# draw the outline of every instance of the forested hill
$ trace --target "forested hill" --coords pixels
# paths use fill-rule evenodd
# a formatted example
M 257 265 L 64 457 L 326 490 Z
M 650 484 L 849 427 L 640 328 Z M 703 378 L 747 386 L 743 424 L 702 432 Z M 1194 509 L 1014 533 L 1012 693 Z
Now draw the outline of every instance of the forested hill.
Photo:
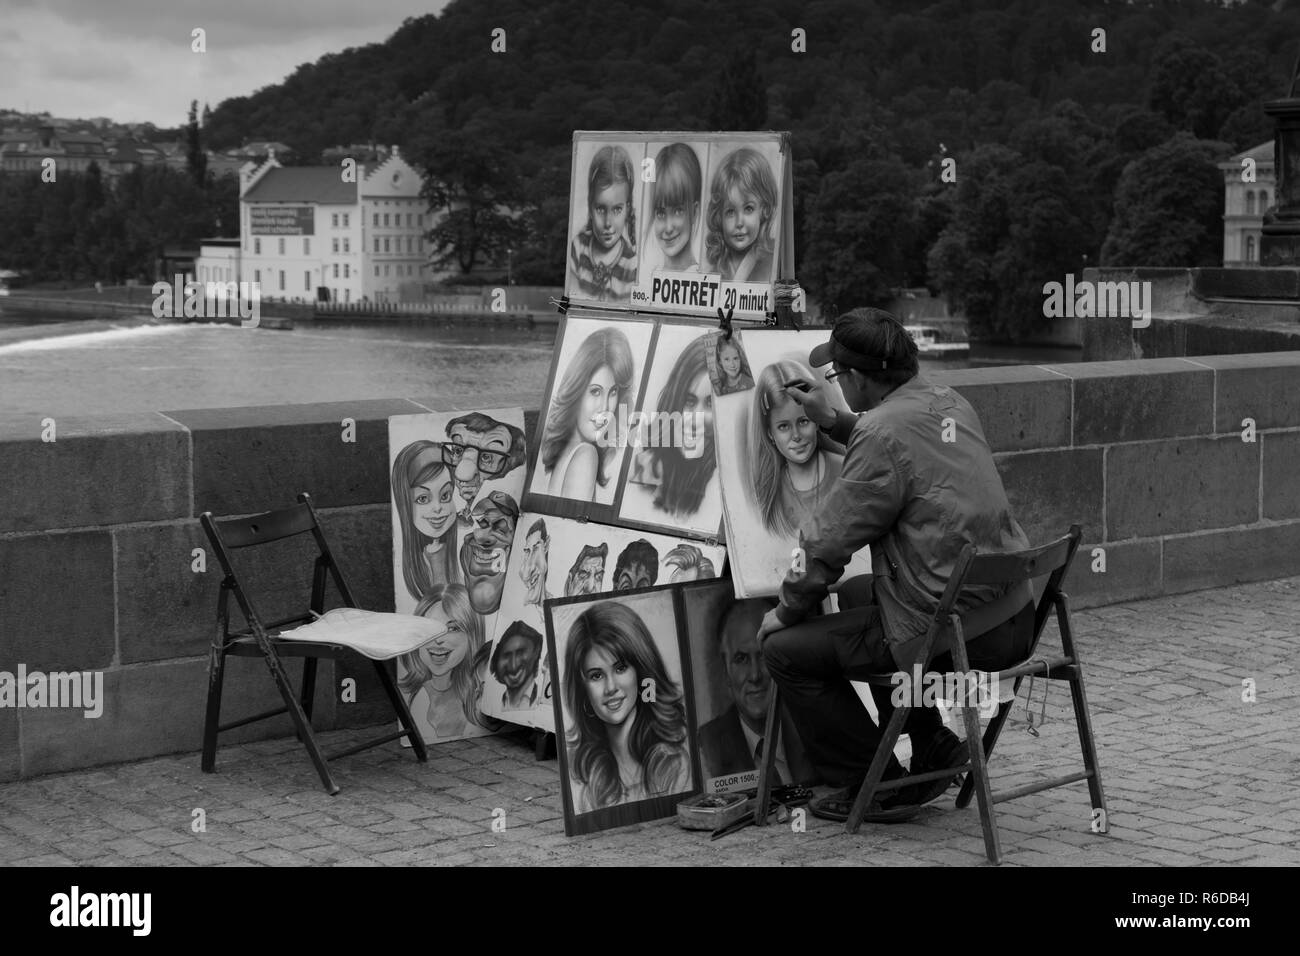
M 1265 131 L 1255 104 L 1262 95 L 1281 95 L 1300 37 L 1300 12 L 1285 4 L 1250 2 L 1225 8 L 1213 2 L 1070 2 L 1066 0 L 957 0 L 928 4 L 914 0 L 641 0 L 631 3 L 590 0 L 454 0 L 441 15 L 408 19 L 385 43 L 350 49 L 298 68 L 284 83 L 217 105 L 206 132 L 209 146 L 222 148 L 250 138 L 286 140 L 308 158 L 337 143 L 406 141 L 412 120 L 433 109 L 454 127 L 477 121 L 500 131 L 520 148 L 566 144 L 574 128 L 707 128 L 721 70 L 738 50 L 756 53 L 767 94 L 767 126 L 811 135 L 851 119 L 880 126 L 883 149 L 914 165 L 929 160 L 942 142 L 953 153 L 979 142 L 1004 142 L 1013 126 L 1048 103 L 1071 98 L 1090 113 L 1127 104 L 1144 104 L 1161 39 L 1179 31 L 1210 56 L 1202 65 L 1230 80 L 1237 93 L 1208 106 L 1194 99 L 1217 93 L 1214 75 L 1192 86 L 1183 108 L 1193 119 L 1197 135 L 1244 146 Z M 1106 53 L 1092 53 L 1092 30 L 1106 29 Z M 506 53 L 491 52 L 492 30 L 505 30 Z M 792 29 L 805 30 L 806 53 L 792 52 Z
M 571 138 L 574 129 L 785 129 L 794 133 L 796 258 L 799 280 L 829 310 L 885 301 L 896 287 L 924 284 L 944 291 L 979 331 L 1015 339 L 1042 319 L 1042 284 L 1091 264 L 1212 265 L 1221 263 L 1223 184 L 1216 162 L 1273 136 L 1261 102 L 1285 94 L 1300 41 L 1300 13 L 1295 2 L 1075 2 L 1071 0 L 602 0 L 454 0 L 440 15 L 409 19 L 384 43 L 332 54 L 299 69 L 282 84 L 217 105 L 203 131 L 206 146 L 221 149 L 248 139 L 282 140 L 310 164 L 329 146 L 369 142 L 397 145 L 426 172 L 430 205 L 449 212 L 431 236 L 441 261 L 468 270 L 512 256 L 516 282 L 558 282 L 563 278 Z

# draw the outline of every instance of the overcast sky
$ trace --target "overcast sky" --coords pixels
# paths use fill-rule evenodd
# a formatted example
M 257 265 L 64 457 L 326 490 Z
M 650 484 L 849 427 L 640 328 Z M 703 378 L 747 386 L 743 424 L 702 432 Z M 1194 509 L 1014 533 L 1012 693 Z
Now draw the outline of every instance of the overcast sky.
M 439 12 L 449 0 L 0 0 L 0 108 L 49 113 L 68 118 L 105 116 L 120 122 L 152 122 L 159 126 L 183 126 L 191 99 L 212 104 L 280 82 L 302 62 L 314 61 L 323 54 L 383 40 L 393 33 L 407 17 Z M 206 54 L 191 53 L 192 32 L 197 26 L 206 30 Z

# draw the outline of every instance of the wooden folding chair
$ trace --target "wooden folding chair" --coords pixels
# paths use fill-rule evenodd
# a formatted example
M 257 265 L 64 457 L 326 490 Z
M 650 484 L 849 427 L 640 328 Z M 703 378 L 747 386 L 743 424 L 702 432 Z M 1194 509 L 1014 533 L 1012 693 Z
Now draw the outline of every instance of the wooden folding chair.
M 404 639 L 408 645 L 385 651 L 383 660 L 361 654 L 371 660 L 398 717 L 402 729 L 325 756 L 318 745 L 311 726 L 318 658 L 336 659 L 361 652 L 343 636 L 327 643 L 283 638 L 279 635 L 290 627 L 311 622 L 323 615 L 327 573 L 333 580 L 346 607 L 358 607 L 328 545 L 309 495 L 302 493 L 297 506 L 244 518 L 216 520 L 210 512 L 201 514 L 201 522 L 224 571 L 218 602 L 217 626 L 210 652 L 208 688 L 201 769 L 209 773 L 214 771 L 218 733 L 288 712 L 325 788 L 332 796 L 340 791 L 329 770 L 327 760 L 347 756 L 406 736 L 420 762 L 427 761 L 427 750 L 408 707 L 383 662 L 422 645 L 427 639 Z M 309 611 L 283 620 L 264 622 L 232 566 L 231 552 L 310 532 L 317 547 Z M 219 725 L 226 656 L 263 657 L 283 700 L 285 706 Z M 280 658 L 304 657 L 301 696 L 295 696 Z M 228 599 L 232 592 L 247 623 L 246 629 L 231 632 Z
M 845 826 L 848 831 L 856 833 L 873 799 L 883 793 L 909 785 L 969 774 L 957 798 L 957 808 L 968 806 L 972 793 L 978 796 L 986 853 L 991 863 L 1001 863 L 1001 852 L 993 808 L 996 803 L 1087 779 L 1094 811 L 1092 830 L 1103 834 L 1108 828 L 1106 807 L 1084 687 L 1082 665 L 1074 644 L 1067 597 L 1059 588 L 1075 555 L 1081 534 L 1080 526 L 1074 524 L 1065 536 L 1043 547 L 1012 553 L 979 555 L 971 544 L 962 549 L 926 635 L 918 659 L 927 660 L 941 632 L 951 634 L 952 658 L 958 674 L 971 674 L 965 642 L 1010 619 L 1024 604 L 1006 598 L 991 616 L 987 606 L 962 614 L 953 612 L 958 596 L 966 586 L 1011 583 L 1013 595 L 1034 578 L 1050 576 L 1036 607 L 1032 639 L 1026 659 L 990 675 L 995 681 L 1013 679 L 1015 691 L 1000 704 L 981 740 L 978 716 L 972 700 L 958 701 L 965 725 L 968 760 L 958 767 L 926 772 L 895 780 L 881 779 L 911 708 L 910 694 L 894 710 Z M 1069 682 L 1085 770 L 994 793 L 990 788 L 987 763 L 1016 698 L 1022 680 L 1031 674 Z M 1035 652 L 1051 610 L 1055 609 L 1063 647 L 1063 654 L 1044 658 Z M 765 808 L 770 793 L 772 760 L 768 755 L 760 769 L 758 808 Z M 774 731 L 778 701 L 774 684 L 767 717 L 767 740 Z M 899 685 L 893 673 L 872 674 L 866 679 L 873 685 L 891 687 Z M 970 693 L 969 683 L 957 682 Z M 972 618 L 978 615 L 978 624 L 972 628 Z

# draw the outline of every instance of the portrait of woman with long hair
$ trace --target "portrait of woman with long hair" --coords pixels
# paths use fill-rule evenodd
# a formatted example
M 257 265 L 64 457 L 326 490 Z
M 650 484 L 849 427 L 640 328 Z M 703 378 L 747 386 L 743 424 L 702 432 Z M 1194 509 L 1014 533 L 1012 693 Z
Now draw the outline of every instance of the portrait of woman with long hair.
M 392 492 L 400 529 L 402 572 L 407 591 L 418 602 L 442 586 L 459 581 L 461 576 L 457 555 L 457 509 L 453 468 L 445 463 L 441 443 L 419 439 L 407 445 L 397 455 L 391 474 Z
M 662 656 L 640 614 L 617 601 L 603 601 L 585 608 L 570 627 L 564 652 L 563 697 L 572 721 L 565 733 L 567 760 L 576 814 L 686 791 L 691 785 L 687 716 L 681 685 L 670 677 Z M 653 694 L 644 694 L 645 687 L 653 687 Z
M 638 514 L 634 517 L 651 520 L 668 518 L 678 522 L 696 518 L 716 475 L 716 457 L 714 447 L 713 396 L 708 367 L 708 356 L 713 347 L 711 332 L 690 340 L 677 358 L 658 397 L 658 403 L 652 413 L 659 416 L 659 421 L 680 419 L 680 428 L 659 427 L 657 435 L 650 433 L 654 443 L 639 454 L 630 481 L 653 487 L 653 510 L 659 514 Z M 623 511 L 625 517 L 629 510 L 625 504 Z
M 757 380 L 750 409 L 747 437 L 750 481 L 745 485 L 767 531 L 784 536 L 795 537 L 801 523 L 829 494 L 841 471 L 844 450 L 824 434 L 805 414 L 801 405 L 786 394 L 785 383 L 795 380 L 814 381 L 813 373 L 800 362 L 785 360 L 765 366 Z
M 544 483 L 534 485 L 535 490 L 553 496 L 582 501 L 594 501 L 597 489 L 608 485 L 610 466 L 620 446 L 618 407 L 620 403 L 631 406 L 636 367 L 628 337 L 619 329 L 609 326 L 595 330 L 583 341 L 570 361 L 552 397 L 541 442 L 539 459 Z
M 437 589 L 417 605 L 416 614 L 441 624 L 441 632 L 414 652 L 399 657 L 399 688 L 406 698 L 418 726 L 426 729 L 426 739 L 431 741 L 456 739 L 486 733 L 492 726 L 480 713 L 480 698 L 483 678 L 482 671 L 486 660 L 482 618 L 472 609 L 467 589 L 462 584 L 451 584 Z

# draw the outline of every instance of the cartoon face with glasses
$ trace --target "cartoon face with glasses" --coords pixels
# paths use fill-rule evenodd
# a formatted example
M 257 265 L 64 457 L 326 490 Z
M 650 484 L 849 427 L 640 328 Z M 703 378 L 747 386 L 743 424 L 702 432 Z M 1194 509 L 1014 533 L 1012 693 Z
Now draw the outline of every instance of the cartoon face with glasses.
M 450 440 L 442 445 L 443 462 L 454 470 L 455 486 L 465 505 L 458 515 L 461 525 L 472 524 L 471 507 L 482 486 L 484 478 L 500 478 L 523 463 L 525 459 L 524 435 L 515 425 L 500 422 L 483 413 L 473 412 L 454 419 L 447 424 L 447 432 Z

